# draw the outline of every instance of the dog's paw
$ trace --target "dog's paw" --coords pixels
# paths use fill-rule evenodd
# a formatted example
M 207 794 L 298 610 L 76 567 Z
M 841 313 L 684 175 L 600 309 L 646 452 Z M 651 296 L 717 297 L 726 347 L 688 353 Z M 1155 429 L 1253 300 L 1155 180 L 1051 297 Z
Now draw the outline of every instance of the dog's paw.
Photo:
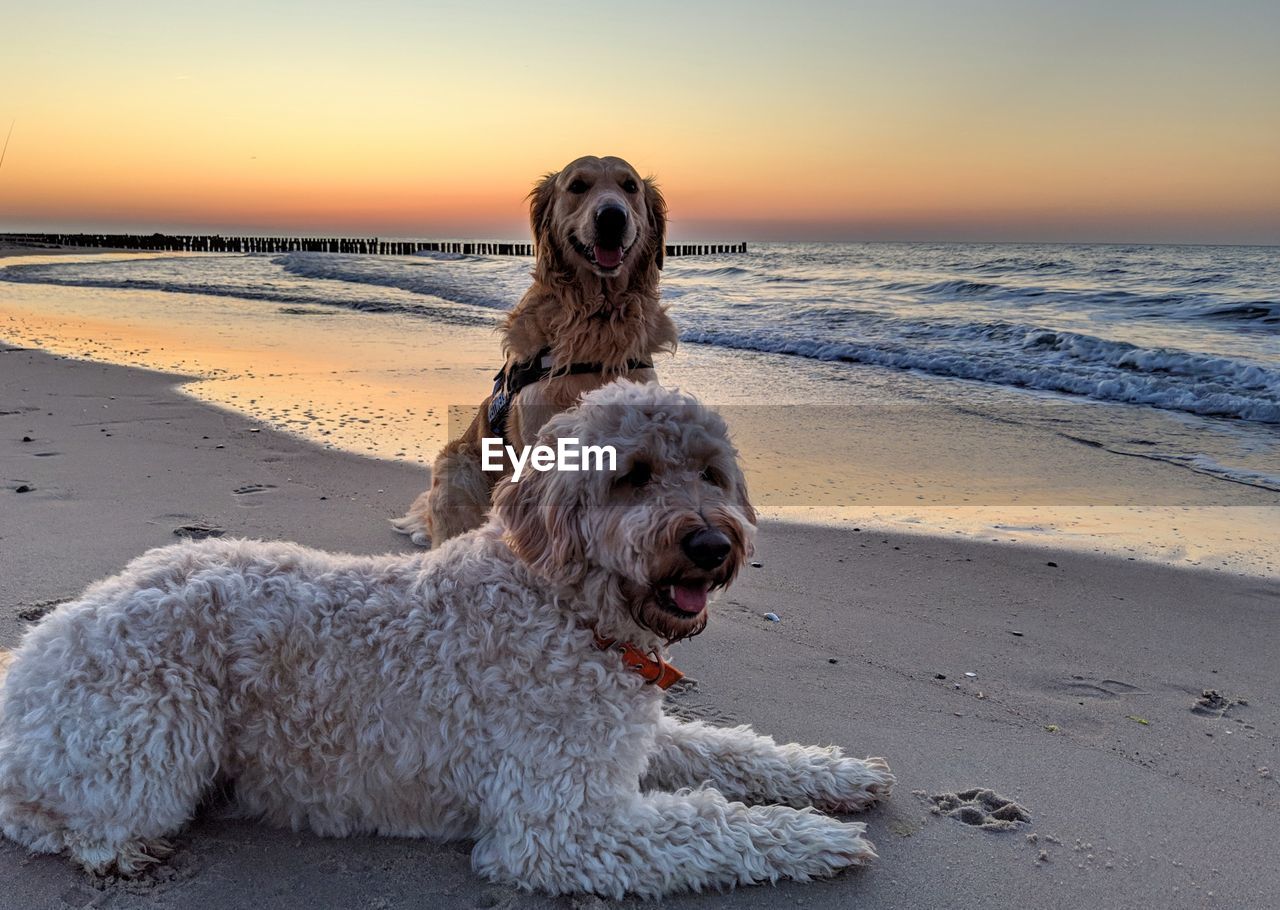
M 138 839 L 119 844 L 111 844 L 80 838 L 71 838 L 68 843 L 68 850 L 74 860 L 93 876 L 114 875 L 123 878 L 135 878 L 144 873 L 149 867 L 165 860 L 175 851 L 170 841 L 160 838 L 145 840 Z
M 832 779 L 813 796 L 813 805 L 825 812 L 846 813 L 864 810 L 889 795 L 896 779 L 885 760 L 879 757 L 860 759 L 842 756 L 830 768 Z
M 412 512 L 398 519 L 388 519 L 395 532 L 408 536 L 413 544 L 420 547 L 429 547 L 431 543 L 430 531 L 421 518 Z
M 815 813 L 805 813 L 800 816 L 800 822 L 789 827 L 779 844 L 769 851 L 769 858 L 779 876 L 804 881 L 832 876 L 846 869 L 864 865 L 876 859 L 874 844 L 865 837 L 865 825 L 861 823 L 843 822 Z

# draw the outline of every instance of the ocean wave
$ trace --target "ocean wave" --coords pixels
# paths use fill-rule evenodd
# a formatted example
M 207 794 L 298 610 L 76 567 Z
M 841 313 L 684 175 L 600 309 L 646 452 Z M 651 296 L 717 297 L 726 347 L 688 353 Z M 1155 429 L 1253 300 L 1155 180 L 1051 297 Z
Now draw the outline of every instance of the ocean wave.
M 1072 362 L 1103 365 L 1128 372 L 1169 375 L 1215 382 L 1226 382 L 1247 390 L 1280 394 L 1280 371 L 1267 369 L 1259 365 L 1222 357 L 1217 357 L 1170 349 L 1148 349 L 1124 342 L 1111 341 L 1069 332 L 1058 332 L 1012 326 L 983 328 L 977 334 L 994 338 L 1002 336 L 1020 339 L 1025 348 L 1039 348 L 1060 356 L 1053 359 L 1054 363 Z
M 751 270 L 737 266 L 719 266 L 711 267 L 687 265 L 679 265 L 675 267 L 667 266 L 671 274 L 683 277 L 695 277 L 699 279 L 716 279 L 746 277 L 754 277 L 755 273 Z
M 989 303 L 993 306 L 1006 305 L 1043 306 L 1046 302 L 1058 309 L 1086 310 L 1108 319 L 1135 318 L 1193 323 L 1203 320 L 1226 320 L 1267 325 L 1280 323 L 1280 305 L 1269 299 L 1254 300 L 1197 290 L 1163 290 L 1159 292 L 1106 287 L 1066 288 L 1031 283 L 1003 284 L 965 279 L 949 279 L 930 282 L 890 281 L 869 290 L 924 299 L 936 299 L 950 302 L 972 300 Z M 1197 285 L 1196 281 L 1186 281 L 1187 285 Z
M 203 280 L 198 269 L 191 281 L 174 276 L 173 262 L 190 260 L 158 259 L 154 260 L 135 260 L 123 264 L 137 267 L 151 262 L 165 264 L 153 274 L 144 273 L 131 276 L 122 269 L 98 269 L 94 266 L 121 265 L 117 263 L 75 263 L 79 268 L 60 264 L 11 266 L 0 269 L 0 281 L 61 286 L 157 292 L 187 295 L 202 295 L 277 303 L 322 306 L 367 313 L 405 315 L 457 325 L 492 326 L 492 316 L 451 305 L 446 300 L 437 305 L 426 299 L 393 300 L 369 296 L 366 292 L 342 294 L 331 287 L 317 288 L 312 286 L 274 283 L 267 279 L 239 282 L 222 272 L 210 280 Z
M 434 254 L 397 258 L 358 256 L 340 256 L 310 253 L 290 253 L 274 258 L 273 262 L 290 275 L 327 281 L 339 281 L 394 288 L 416 294 L 491 309 L 507 309 L 517 301 L 528 281 L 528 264 L 517 259 L 499 259 L 483 257 L 461 257 L 456 254 Z
M 882 290 L 894 293 L 910 293 L 949 297 L 977 297 L 1010 292 L 1014 289 L 991 283 L 957 279 L 951 279 L 936 282 L 926 283 L 895 281 L 882 284 Z
M 867 364 L 924 372 L 933 375 L 1085 397 L 1100 401 L 1144 405 L 1205 416 L 1227 417 L 1266 423 L 1280 423 L 1280 372 L 1253 363 L 1168 349 L 1149 349 L 1069 332 L 1051 332 L 1022 325 L 987 325 L 917 326 L 914 331 L 883 339 L 861 341 L 787 337 L 767 332 L 712 329 L 685 331 L 684 341 L 822 360 Z
M 1202 315 L 1206 318 L 1231 321 L 1258 322 L 1266 324 L 1280 324 L 1280 304 L 1270 301 L 1259 301 L 1220 306 L 1205 310 Z
M 1006 288 L 999 284 L 990 284 L 986 282 L 971 282 L 961 279 L 952 279 L 945 282 L 933 282 L 917 289 L 919 293 L 940 297 L 985 297 L 989 294 L 1003 293 L 1007 294 L 1022 292 L 1022 288 Z
M 1223 272 L 1214 271 L 1194 274 L 1190 277 L 1183 279 L 1184 283 L 1193 285 L 1210 284 L 1215 284 L 1229 280 L 1231 276 Z
M 983 263 L 977 270 L 986 273 L 1059 272 L 1072 268 L 1072 263 L 1059 259 L 1037 259 L 1033 257 L 1019 257 L 1003 256 L 990 259 Z
M 944 377 L 1266 423 L 1280 423 L 1280 360 L 1269 335 L 1280 318 L 1272 290 L 1280 281 L 1275 259 L 1264 252 L 1056 247 L 868 246 L 813 245 L 767 246 L 732 260 L 671 260 L 663 279 L 663 296 L 687 341 L 791 355 L 796 358 L 870 364 Z M 382 314 L 400 314 L 452 324 L 492 326 L 495 315 L 515 303 L 529 286 L 529 259 L 426 253 L 410 256 L 365 256 L 310 253 L 146 258 L 0 267 L 0 280 L 207 295 Z M 1106 274 L 1115 267 L 1129 273 L 1121 279 Z

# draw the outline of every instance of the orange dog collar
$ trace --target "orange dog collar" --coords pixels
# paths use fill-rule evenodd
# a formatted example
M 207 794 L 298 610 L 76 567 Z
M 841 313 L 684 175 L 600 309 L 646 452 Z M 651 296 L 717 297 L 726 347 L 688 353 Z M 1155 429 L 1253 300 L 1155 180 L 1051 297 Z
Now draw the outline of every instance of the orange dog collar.
M 596 647 L 603 651 L 613 650 L 620 654 L 623 665 L 628 669 L 640 675 L 646 683 L 655 685 L 664 691 L 683 678 L 684 674 L 655 652 L 646 654 L 630 642 L 619 642 L 615 639 L 605 639 L 596 633 L 594 638 Z

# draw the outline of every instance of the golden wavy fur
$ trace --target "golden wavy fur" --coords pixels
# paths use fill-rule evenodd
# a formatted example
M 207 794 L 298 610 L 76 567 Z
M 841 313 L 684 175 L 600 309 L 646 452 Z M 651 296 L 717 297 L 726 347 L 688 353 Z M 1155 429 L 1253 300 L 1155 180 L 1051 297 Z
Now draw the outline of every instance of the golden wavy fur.
M 550 348 L 553 375 L 521 391 L 510 406 L 504 435 L 512 445 L 532 444 L 545 420 L 573 406 L 587 392 L 621 376 L 641 382 L 657 379 L 653 369 L 630 369 L 631 361 L 650 361 L 655 354 L 675 352 L 677 332 L 660 300 L 659 277 L 665 253 L 666 204 L 658 187 L 621 158 L 587 156 L 541 178 L 529 196 L 535 255 L 532 285 L 507 316 L 502 327 L 502 348 L 507 366 L 525 361 Z M 419 545 L 437 545 L 482 523 L 489 508 L 492 487 L 502 474 L 480 471 L 481 439 L 498 435 L 487 422 L 490 398 L 486 398 L 466 432 L 446 445 L 433 464 L 431 487 L 417 498 L 405 515 L 391 524 Z M 563 372 L 574 363 L 600 364 L 600 372 L 571 374 Z

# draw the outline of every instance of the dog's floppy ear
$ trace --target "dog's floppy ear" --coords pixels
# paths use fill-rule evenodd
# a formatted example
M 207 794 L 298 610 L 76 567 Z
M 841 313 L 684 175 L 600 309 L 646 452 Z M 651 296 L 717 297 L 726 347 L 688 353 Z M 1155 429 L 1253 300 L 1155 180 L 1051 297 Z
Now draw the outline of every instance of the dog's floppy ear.
M 539 471 L 529 468 L 515 484 L 505 477 L 499 481 L 494 494 L 493 511 L 500 519 L 508 543 L 512 550 L 537 573 L 553 581 L 572 584 L 585 574 L 585 545 L 578 520 L 579 511 L 571 485 L 558 470 Z
M 529 194 L 530 206 L 530 221 L 534 244 L 534 256 L 540 262 L 550 254 L 552 244 L 550 235 L 551 217 L 555 195 L 555 185 L 559 172 L 550 172 L 543 177 Z
M 659 270 L 664 267 L 667 217 L 667 207 L 663 196 L 653 178 L 644 178 L 646 207 L 648 214 L 650 241 L 653 252 L 653 260 Z
M 756 511 L 750 500 L 745 479 L 740 469 L 737 474 L 735 486 L 737 494 L 737 504 L 751 524 L 755 525 L 759 522 Z

